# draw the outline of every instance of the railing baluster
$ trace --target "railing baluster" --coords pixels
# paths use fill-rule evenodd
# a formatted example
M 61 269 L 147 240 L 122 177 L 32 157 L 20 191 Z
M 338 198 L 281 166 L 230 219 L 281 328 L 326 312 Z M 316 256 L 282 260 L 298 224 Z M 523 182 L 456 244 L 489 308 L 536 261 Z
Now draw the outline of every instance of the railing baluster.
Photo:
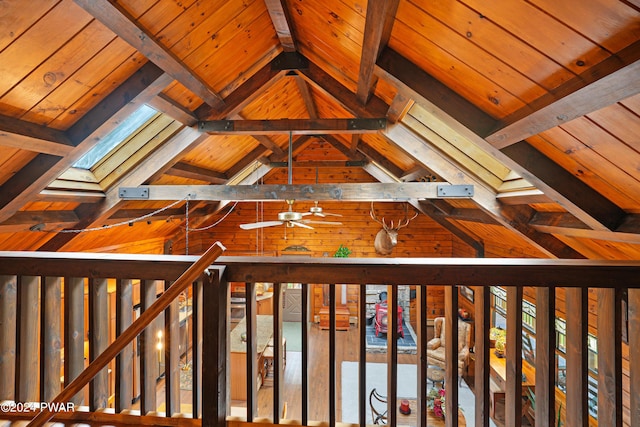
M 458 407 L 458 321 L 457 317 L 458 297 L 458 292 L 456 286 L 445 286 L 445 346 L 446 364 L 445 368 L 446 408 L 447 413 L 457 415 L 447 417 L 445 421 L 447 427 L 458 427 L 458 421 L 457 413 Z
M 640 425 L 640 350 L 640 312 L 640 289 L 630 289 L 628 291 L 628 325 L 629 347 L 631 349 L 629 357 L 630 385 L 630 425 L 635 426 Z
M 329 384 L 329 427 L 335 427 L 336 423 L 336 340 L 336 288 L 335 284 L 330 284 L 329 289 Z
M 247 421 L 251 422 L 257 415 L 257 390 L 256 386 L 257 370 L 257 338 L 256 317 L 257 311 L 255 282 L 248 282 L 245 284 L 246 314 L 246 367 L 247 411 Z
M 309 379 L 308 375 L 309 359 L 309 335 L 310 321 L 309 317 L 310 285 L 305 282 L 302 286 L 301 308 L 302 314 L 301 320 L 302 324 L 301 332 L 302 358 L 302 411 L 301 415 L 302 421 L 302 425 L 308 425 L 309 397 Z
M 566 319 L 567 331 L 566 360 L 567 370 L 566 381 L 567 385 L 566 398 L 567 405 L 566 412 L 566 427 L 587 427 L 589 422 L 588 407 L 588 368 L 587 359 L 588 355 L 587 346 L 588 319 L 587 315 L 588 288 L 566 288 Z
M 282 400 L 283 396 L 284 381 L 283 374 L 283 366 L 282 362 L 283 358 L 282 349 L 282 325 L 283 303 L 283 287 L 281 282 L 274 283 L 273 306 L 273 373 L 274 377 L 273 382 L 273 421 L 275 425 L 280 423 L 283 404 Z
M 165 396 L 166 416 L 170 417 L 177 413 L 181 412 L 180 383 L 180 311 L 178 299 L 175 299 L 164 312 L 164 330 L 163 334 L 164 342 L 163 346 L 164 360 L 165 388 Z M 171 284 L 171 281 L 165 281 L 165 292 Z
M 73 381 L 84 369 L 84 288 L 85 278 L 71 277 L 73 278 L 66 278 L 64 284 L 64 325 L 63 330 L 65 339 L 64 342 L 64 383 L 65 387 Z M 75 396 L 69 400 L 77 406 L 83 404 L 84 400 L 83 392 L 79 391 Z
M 60 391 L 61 353 L 61 311 L 62 307 L 61 300 L 61 277 L 43 277 L 40 282 L 44 284 L 41 289 L 41 352 L 42 362 L 40 366 L 41 373 L 40 396 L 41 401 L 49 401 L 55 397 Z
M 14 400 L 15 398 L 16 336 L 17 278 L 16 276 L 10 275 L 2 275 L 0 278 L 0 373 L 0 400 Z
M 398 285 L 389 285 L 387 289 L 387 359 L 387 416 L 389 425 L 394 426 L 397 424 L 397 365 L 397 357 L 398 353 L 397 349 L 398 329 L 398 310 L 397 306 L 398 298 Z
M 556 348 L 555 321 L 555 287 L 538 287 L 536 291 L 536 345 L 535 366 L 536 370 L 535 389 L 535 418 L 539 423 L 550 426 L 555 425 L 555 352 Z
M 618 289 L 597 289 L 597 308 L 598 312 L 597 325 L 597 330 L 605 333 L 598 333 L 597 338 L 598 360 L 598 423 L 600 427 L 622 427 L 622 343 L 621 312 L 622 292 Z
M 474 292 L 475 329 L 474 350 L 475 356 L 474 377 L 475 407 L 475 414 L 476 426 L 481 427 L 489 427 L 490 401 L 490 369 L 489 362 L 490 358 L 489 337 L 489 330 L 491 325 L 490 312 L 490 287 L 486 286 L 476 286 Z
M 158 362 L 156 354 L 155 337 L 155 331 L 156 319 L 151 324 L 144 329 L 140 336 L 140 382 L 141 386 L 140 395 L 140 412 L 144 415 L 152 411 L 156 411 L 157 406 L 156 395 L 156 380 L 158 376 Z M 140 295 L 141 312 L 143 313 L 156 301 L 157 295 L 157 282 L 154 280 L 145 280 L 141 282 Z
M 109 324 L 108 299 L 107 279 L 89 279 L 89 358 L 92 362 L 109 344 L 108 328 Z M 108 372 L 106 367 L 94 377 L 89 386 L 89 401 L 90 411 L 95 411 L 101 408 L 107 407 L 109 394 L 108 389 Z
M 425 285 L 416 285 L 416 292 L 417 344 L 417 395 L 416 409 L 417 413 L 417 427 L 423 427 L 427 426 L 427 411 L 426 407 L 427 399 L 427 386 L 428 382 L 427 377 L 428 362 L 426 348 L 427 350 L 428 335 L 427 331 L 428 327 L 427 292 L 428 287 Z
M 203 309 L 203 279 L 201 276 L 194 284 L 194 308 L 192 320 L 193 324 L 193 347 L 192 352 L 193 356 L 192 373 L 192 390 L 194 402 L 193 411 L 193 418 L 202 418 L 202 369 L 203 361 L 202 357 L 203 341 L 203 321 L 202 317 Z
M 134 371 L 133 364 L 133 343 L 129 343 L 116 357 L 115 388 L 115 412 L 119 413 L 129 408 L 130 410 L 133 396 L 133 375 L 129 374 Z M 116 338 L 130 326 L 133 320 L 133 286 L 131 280 L 119 279 L 116 282 Z
M 506 350 L 506 385 L 505 408 L 505 423 L 506 427 L 520 427 L 522 422 L 522 309 L 522 304 L 523 292 L 522 287 L 506 286 L 507 298 L 507 327 Z
M 358 328 L 359 358 L 358 385 L 359 401 L 359 423 L 361 427 L 365 427 L 366 423 L 368 399 L 366 384 L 366 361 L 367 363 L 366 351 L 366 284 L 361 284 L 359 288 Z
M 39 369 L 39 339 L 38 330 L 40 315 L 39 293 L 40 283 L 40 276 L 20 276 L 18 280 L 18 328 L 16 352 L 17 358 L 17 366 L 16 397 L 18 401 L 29 402 L 37 401 L 39 397 L 38 377 Z

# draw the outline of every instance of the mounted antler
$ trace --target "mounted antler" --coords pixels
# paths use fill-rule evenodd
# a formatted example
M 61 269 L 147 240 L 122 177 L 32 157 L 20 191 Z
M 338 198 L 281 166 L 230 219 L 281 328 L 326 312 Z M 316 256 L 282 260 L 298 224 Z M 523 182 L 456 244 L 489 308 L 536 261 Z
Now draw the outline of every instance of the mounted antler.
M 408 216 L 408 205 L 404 204 L 404 218 L 398 221 L 397 226 L 394 227 L 394 223 L 392 220 L 390 225 L 386 224 L 384 217 L 381 220 L 376 216 L 374 207 L 372 201 L 370 213 L 372 219 L 382 225 L 383 229 L 378 232 L 375 238 L 374 247 L 377 253 L 383 255 L 390 255 L 397 242 L 398 230 L 407 226 L 410 222 L 412 220 L 418 216 L 418 212 L 415 212 L 414 216 L 410 218 Z

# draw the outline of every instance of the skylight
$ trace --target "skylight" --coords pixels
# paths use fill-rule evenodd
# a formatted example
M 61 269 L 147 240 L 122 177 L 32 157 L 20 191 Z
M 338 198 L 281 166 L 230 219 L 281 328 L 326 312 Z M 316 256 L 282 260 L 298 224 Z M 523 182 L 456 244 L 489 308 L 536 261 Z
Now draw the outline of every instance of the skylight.
M 152 117 L 157 111 L 146 105 L 144 105 L 128 117 L 119 125 L 73 165 L 74 168 L 90 169 L 112 150 L 131 135 Z

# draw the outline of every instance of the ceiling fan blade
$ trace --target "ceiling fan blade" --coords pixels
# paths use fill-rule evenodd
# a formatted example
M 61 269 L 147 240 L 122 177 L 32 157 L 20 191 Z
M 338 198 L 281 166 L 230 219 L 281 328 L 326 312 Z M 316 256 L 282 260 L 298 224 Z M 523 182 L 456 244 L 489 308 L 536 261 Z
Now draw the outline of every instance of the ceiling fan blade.
M 340 217 L 344 216 L 342 214 L 338 214 L 334 213 L 323 212 L 323 215 L 326 216 L 331 216 Z
M 290 223 L 294 226 L 296 226 L 309 229 L 313 229 L 314 228 L 310 226 L 305 224 L 298 221 L 291 221 Z
M 263 222 L 250 223 L 244 224 L 240 224 L 240 228 L 242 229 L 249 230 L 259 228 L 269 227 L 274 226 L 281 225 L 284 223 L 281 221 L 265 221 Z

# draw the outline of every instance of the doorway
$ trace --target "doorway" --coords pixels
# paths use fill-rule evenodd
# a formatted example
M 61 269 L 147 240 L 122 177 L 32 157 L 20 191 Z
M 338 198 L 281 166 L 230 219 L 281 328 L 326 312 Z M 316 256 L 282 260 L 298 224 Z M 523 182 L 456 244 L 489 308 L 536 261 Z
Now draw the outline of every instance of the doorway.
M 288 283 L 285 288 L 284 295 L 283 317 L 283 321 L 288 322 L 300 322 L 302 317 L 302 285 L 299 283 Z

